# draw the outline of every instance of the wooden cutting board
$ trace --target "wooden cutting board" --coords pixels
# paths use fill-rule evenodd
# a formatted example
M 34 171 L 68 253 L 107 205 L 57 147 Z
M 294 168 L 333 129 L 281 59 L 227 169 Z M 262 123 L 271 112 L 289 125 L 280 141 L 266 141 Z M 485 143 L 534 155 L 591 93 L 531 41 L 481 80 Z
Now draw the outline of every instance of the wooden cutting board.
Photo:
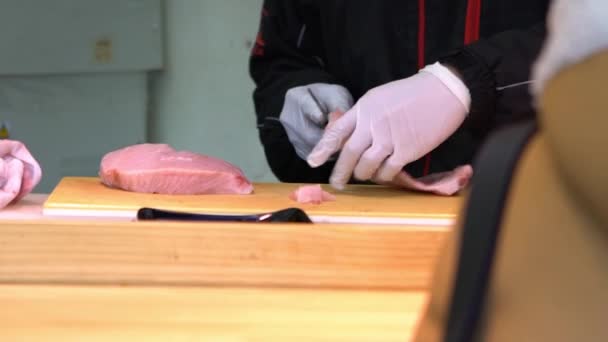
M 335 194 L 336 200 L 318 205 L 310 204 L 300 204 L 287 197 L 301 184 L 287 183 L 254 183 L 254 193 L 249 195 L 169 195 L 137 193 L 108 188 L 102 184 L 98 178 L 90 177 L 67 177 L 62 179 L 43 205 L 43 213 L 47 216 L 108 217 L 135 218 L 137 210 L 142 207 L 151 207 L 170 210 L 216 214 L 248 214 L 269 212 L 291 207 L 300 207 L 316 222 L 412 224 L 450 225 L 460 210 L 463 196 L 446 197 L 412 192 L 383 186 L 367 185 L 348 185 L 344 191 L 337 191 L 324 184 L 325 190 Z

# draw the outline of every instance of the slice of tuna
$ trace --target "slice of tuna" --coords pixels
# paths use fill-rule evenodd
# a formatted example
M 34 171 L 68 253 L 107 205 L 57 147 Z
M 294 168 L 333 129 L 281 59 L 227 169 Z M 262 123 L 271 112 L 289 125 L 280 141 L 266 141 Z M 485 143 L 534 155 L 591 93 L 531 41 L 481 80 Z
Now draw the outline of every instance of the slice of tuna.
M 148 193 L 193 195 L 194 194 L 250 194 L 253 190 L 253 186 L 238 167 L 220 159 L 187 151 L 177 151 L 166 144 L 139 144 L 126 147 L 106 154 L 102 159 L 99 174 L 102 182 L 108 186 L 134 192 Z
M 431 174 L 420 178 L 414 178 L 404 171 L 400 172 L 389 184 L 394 186 L 416 191 L 428 192 L 440 195 L 448 196 L 456 194 L 467 186 L 473 174 L 473 168 L 469 165 L 463 165 L 451 171 L 449 171 Z
M 290 194 L 289 198 L 300 203 L 306 203 L 319 204 L 325 201 L 335 201 L 335 196 L 330 193 L 323 190 L 319 184 L 313 185 L 306 185 L 298 187 L 297 189 Z

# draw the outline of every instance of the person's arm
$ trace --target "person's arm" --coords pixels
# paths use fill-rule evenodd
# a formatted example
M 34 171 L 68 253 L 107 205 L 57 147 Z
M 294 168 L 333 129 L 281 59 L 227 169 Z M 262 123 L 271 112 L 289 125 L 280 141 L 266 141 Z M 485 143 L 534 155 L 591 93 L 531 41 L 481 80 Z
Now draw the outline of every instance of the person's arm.
M 289 141 L 286 133 L 278 119 L 288 90 L 295 87 L 315 83 L 336 83 L 334 77 L 324 70 L 316 47 L 309 42 L 315 42 L 320 45 L 322 41 L 320 37 L 310 38 L 318 28 L 306 26 L 305 16 L 314 17 L 313 9 L 309 8 L 294 0 L 264 0 L 259 32 L 249 60 L 249 72 L 256 86 L 253 97 L 260 136 L 269 165 L 279 180 L 287 182 L 327 182 L 331 169 L 331 165 L 317 169 L 312 169 L 296 153 Z
M 545 23 L 540 23 L 527 30 L 512 30 L 501 33 L 487 39 L 483 39 L 445 57 L 439 60 L 442 64 L 455 71 L 461 78 L 469 89 L 471 96 L 471 107 L 465 123 L 470 125 L 477 134 L 484 136 L 490 131 L 498 126 L 525 118 L 533 117 L 535 113 L 530 90 L 532 65 L 538 56 L 546 35 Z

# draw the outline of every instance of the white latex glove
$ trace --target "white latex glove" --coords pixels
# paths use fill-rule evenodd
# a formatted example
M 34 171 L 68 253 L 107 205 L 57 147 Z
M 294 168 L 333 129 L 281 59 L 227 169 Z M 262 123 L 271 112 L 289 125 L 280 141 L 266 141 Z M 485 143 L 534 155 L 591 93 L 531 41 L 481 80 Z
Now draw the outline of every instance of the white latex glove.
M 554 0 L 549 11 L 547 24 L 548 28 L 548 35 L 541 53 L 533 68 L 533 77 L 535 81 L 532 86 L 532 90 L 535 95 L 540 94 L 547 80 L 554 76 L 560 69 L 579 62 L 595 53 L 608 48 L 608 0 Z
M 27 148 L 23 143 L 12 140 L 0 140 L 0 209 L 5 208 L 8 204 L 16 202 L 23 197 L 31 192 L 41 179 L 42 172 L 38 162 L 33 157 Z
M 392 82 L 372 89 L 357 102 L 355 106 L 329 127 L 306 161 L 313 167 L 317 167 L 325 163 L 332 154 L 342 149 L 335 167 L 330 178 L 330 182 L 336 189 L 342 189 L 354 172 L 355 178 L 362 180 L 372 179 L 376 182 L 391 182 L 405 165 L 420 158 L 434 149 L 454 133 L 464 120 L 470 105 L 470 94 L 463 82 L 444 66 L 437 63 L 425 68 L 412 77 Z
M 289 139 L 299 157 L 305 160 L 312 150 L 322 137 L 324 128 L 328 121 L 328 115 L 335 111 L 340 111 L 344 112 L 351 108 L 354 101 L 349 91 L 345 88 L 341 86 L 321 83 L 315 83 L 290 89 L 286 94 L 283 108 L 279 118 L 287 133 Z

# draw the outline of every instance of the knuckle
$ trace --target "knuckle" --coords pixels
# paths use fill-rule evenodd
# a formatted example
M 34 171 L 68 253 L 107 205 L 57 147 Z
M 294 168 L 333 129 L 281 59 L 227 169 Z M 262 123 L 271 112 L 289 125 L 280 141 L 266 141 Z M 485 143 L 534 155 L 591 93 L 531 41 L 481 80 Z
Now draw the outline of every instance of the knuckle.
M 368 172 L 361 170 L 355 170 L 354 174 L 354 178 L 358 180 L 365 181 L 369 179 L 370 179 L 369 174 Z
M 391 162 L 396 165 L 400 165 L 402 166 L 416 159 L 415 156 L 415 152 L 410 150 L 411 149 L 403 148 L 396 148 Z
M 373 88 L 369 90 L 365 93 L 364 97 L 374 97 L 378 92 L 378 88 Z
M 374 153 L 380 155 L 387 156 L 391 153 L 393 149 L 391 144 L 386 142 L 376 142 L 373 147 Z
M 371 165 L 367 165 L 363 166 L 364 165 L 358 165 L 354 172 L 355 178 L 359 179 L 360 180 L 366 180 L 370 179 L 374 172 L 375 171 Z
M 393 180 L 394 177 L 388 176 L 389 175 L 379 178 L 379 181 L 384 183 L 385 184 L 390 184 Z
M 397 166 L 388 162 L 387 162 L 385 166 L 378 173 L 377 178 L 382 181 L 387 182 L 391 182 L 394 178 L 398 173 L 401 168 L 400 166 Z
M 363 148 L 362 148 L 356 144 L 351 144 L 347 143 L 342 150 L 344 154 L 352 155 L 356 155 L 360 154 Z
M 394 175 L 393 173 L 386 170 L 384 170 L 377 175 L 377 179 L 382 182 L 391 182 L 394 177 Z
M 322 114 L 324 113 L 316 112 L 305 112 L 304 115 L 308 121 L 315 125 L 315 126 L 319 126 L 325 122 L 326 120 L 325 115 Z
M 338 131 L 328 130 L 330 131 L 325 131 L 322 136 L 321 140 L 326 143 L 336 144 L 341 142 L 341 136 Z
M 405 164 L 397 160 L 390 160 L 390 158 L 387 162 L 386 167 L 387 165 L 386 171 L 392 174 L 393 174 L 397 173 L 399 170 L 405 166 Z
M 384 157 L 376 153 L 366 153 L 361 157 L 360 161 L 361 169 L 368 169 L 373 165 L 379 164 L 380 162 L 383 158 Z
M 299 93 L 299 89 L 297 88 L 292 88 L 287 91 L 285 96 L 286 100 L 292 100 L 298 97 L 297 94 Z
M 286 92 L 285 97 L 285 103 L 293 103 L 298 104 L 300 105 L 304 103 L 308 100 L 307 95 L 304 88 L 302 87 L 298 87 L 290 89 Z

